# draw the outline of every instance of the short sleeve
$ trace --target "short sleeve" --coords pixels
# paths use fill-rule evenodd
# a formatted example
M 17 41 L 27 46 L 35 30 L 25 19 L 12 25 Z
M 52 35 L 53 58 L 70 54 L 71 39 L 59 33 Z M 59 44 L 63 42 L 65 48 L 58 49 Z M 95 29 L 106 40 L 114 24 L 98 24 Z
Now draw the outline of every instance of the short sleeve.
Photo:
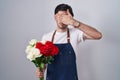
M 42 37 L 42 41 L 51 41 L 52 36 L 53 32 L 52 30 L 52 32 L 44 34 Z
M 83 32 L 81 30 L 77 30 L 77 42 L 79 43 L 84 41 L 83 36 Z
M 42 36 L 42 41 L 46 41 L 45 35 Z

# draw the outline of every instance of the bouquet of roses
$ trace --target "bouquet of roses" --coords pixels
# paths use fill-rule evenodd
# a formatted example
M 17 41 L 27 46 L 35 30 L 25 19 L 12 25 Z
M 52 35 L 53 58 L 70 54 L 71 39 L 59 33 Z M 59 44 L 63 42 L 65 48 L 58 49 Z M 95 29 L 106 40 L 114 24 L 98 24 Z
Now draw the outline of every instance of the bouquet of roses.
M 35 64 L 36 67 L 38 67 L 40 71 L 43 71 L 44 67 L 46 64 L 50 64 L 52 60 L 53 61 L 54 60 L 53 56 L 57 55 L 59 51 L 58 47 L 53 44 L 52 42 L 48 41 L 43 41 L 45 42 L 41 41 L 37 41 L 36 39 L 32 39 L 29 43 L 29 44 L 26 49 L 27 56 L 27 60 L 28 59 Z M 44 80 L 44 77 L 43 77 L 41 78 L 40 79 L 40 80 Z

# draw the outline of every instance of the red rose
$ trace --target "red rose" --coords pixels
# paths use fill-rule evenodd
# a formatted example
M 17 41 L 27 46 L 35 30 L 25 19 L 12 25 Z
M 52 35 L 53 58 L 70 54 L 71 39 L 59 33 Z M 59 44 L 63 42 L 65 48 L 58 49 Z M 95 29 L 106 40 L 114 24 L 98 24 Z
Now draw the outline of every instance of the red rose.
M 40 51 L 40 53 L 47 57 L 57 55 L 59 50 L 57 46 L 55 46 L 52 42 L 48 41 L 44 44 L 40 43 L 41 42 L 36 43 L 36 49 L 37 47 Z
M 44 46 L 40 48 L 40 50 L 41 54 L 42 54 L 47 57 L 50 56 L 51 56 L 52 48 L 50 46 L 46 45 L 45 45 Z
M 36 44 L 36 49 L 37 47 L 40 51 L 40 48 L 44 46 L 42 43 L 38 42 Z
M 49 41 L 48 41 L 44 44 L 46 45 L 53 46 L 53 43 Z
M 57 46 L 55 46 L 52 42 L 48 41 L 47 40 L 46 45 L 47 45 L 51 47 L 52 49 L 51 55 L 57 55 L 59 50 Z
M 52 55 L 57 55 L 59 51 L 58 47 L 54 46 L 52 50 Z

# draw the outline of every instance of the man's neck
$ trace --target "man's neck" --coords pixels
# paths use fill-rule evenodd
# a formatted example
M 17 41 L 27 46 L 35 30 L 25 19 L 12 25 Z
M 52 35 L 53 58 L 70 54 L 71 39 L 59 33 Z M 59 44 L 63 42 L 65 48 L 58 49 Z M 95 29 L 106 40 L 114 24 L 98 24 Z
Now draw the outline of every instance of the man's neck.
M 63 32 L 67 31 L 68 25 L 65 26 L 65 24 L 62 28 L 58 26 L 57 28 L 57 32 Z
M 67 31 L 67 28 L 61 29 L 62 28 L 57 28 L 57 32 L 63 32 Z

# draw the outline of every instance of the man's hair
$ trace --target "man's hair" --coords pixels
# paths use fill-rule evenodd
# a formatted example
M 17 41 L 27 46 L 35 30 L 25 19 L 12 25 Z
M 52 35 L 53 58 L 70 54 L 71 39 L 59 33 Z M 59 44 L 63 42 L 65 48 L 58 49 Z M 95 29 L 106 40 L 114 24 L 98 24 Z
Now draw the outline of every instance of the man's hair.
M 58 13 L 58 11 L 67 11 L 68 8 L 70 13 L 73 17 L 74 16 L 71 6 L 70 6 L 67 4 L 60 4 L 58 5 L 57 5 L 55 9 L 54 14 Z

